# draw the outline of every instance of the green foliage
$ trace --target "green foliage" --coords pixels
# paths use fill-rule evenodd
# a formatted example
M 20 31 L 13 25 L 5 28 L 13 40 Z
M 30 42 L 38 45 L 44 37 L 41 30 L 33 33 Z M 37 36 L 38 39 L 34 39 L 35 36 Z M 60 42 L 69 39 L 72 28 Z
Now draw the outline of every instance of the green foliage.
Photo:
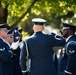
M 55 25 L 56 26 L 57 21 L 60 21 L 60 19 L 62 23 L 63 22 L 67 19 L 69 20 L 69 23 L 71 19 L 73 23 L 76 24 L 75 20 L 76 20 L 74 17 L 70 17 L 72 18 L 68 17 L 69 18 L 66 17 L 65 16 L 66 19 L 65 20 L 63 15 L 67 15 L 69 11 L 73 11 L 71 12 L 76 13 L 76 1 L 74 0 L 39 0 L 39 1 L 35 3 L 29 11 L 21 21 L 19 24 L 21 28 L 23 28 L 25 24 L 24 25 L 24 21 L 26 21 L 27 19 L 28 23 L 31 23 L 31 19 L 35 17 L 39 17 L 43 18 L 47 20 L 47 24 L 46 22 L 47 26 L 49 24 L 53 24 L 53 27 Z M 23 13 L 27 11 L 28 7 L 30 6 L 33 1 L 36 1 L 34 0 L 1 0 L 2 5 L 5 9 L 5 7 L 8 3 L 8 19 L 7 20 L 10 25 L 12 25 L 15 21 L 16 23 L 17 19 L 21 17 Z
M 22 34 L 22 38 L 24 39 L 30 36 L 28 33 L 23 31 Z

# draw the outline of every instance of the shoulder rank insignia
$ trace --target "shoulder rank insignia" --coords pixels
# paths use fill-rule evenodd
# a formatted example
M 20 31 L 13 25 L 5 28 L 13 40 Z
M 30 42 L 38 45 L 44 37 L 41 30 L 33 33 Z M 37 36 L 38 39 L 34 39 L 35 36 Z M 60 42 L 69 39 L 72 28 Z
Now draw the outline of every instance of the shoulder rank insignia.
M 5 49 L 6 48 L 1 48 L 0 51 L 4 51 Z
M 69 53 L 72 54 L 76 51 L 75 50 L 71 50 L 73 51 L 69 50 Z
M 73 46 L 71 47 L 75 46 L 74 47 L 76 46 L 76 42 L 74 41 L 69 41 L 71 42 L 67 43 L 66 48 L 66 53 L 69 54 L 67 53 L 72 54 L 76 51 L 74 50 L 70 50 L 69 46 L 70 47 Z

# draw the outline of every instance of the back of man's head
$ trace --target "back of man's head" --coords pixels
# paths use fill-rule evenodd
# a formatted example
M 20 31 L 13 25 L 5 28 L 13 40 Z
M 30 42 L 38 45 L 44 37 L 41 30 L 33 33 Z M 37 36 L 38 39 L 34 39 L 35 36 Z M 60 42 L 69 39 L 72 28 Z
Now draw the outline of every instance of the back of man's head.
M 46 21 L 46 20 L 39 18 L 35 18 L 33 19 L 32 20 L 33 24 L 34 24 L 33 28 L 34 32 L 43 31 L 44 27 L 45 26 L 43 26 Z
M 33 28 L 34 32 L 38 32 L 41 31 L 41 33 L 44 29 L 44 26 L 38 25 L 34 25 Z

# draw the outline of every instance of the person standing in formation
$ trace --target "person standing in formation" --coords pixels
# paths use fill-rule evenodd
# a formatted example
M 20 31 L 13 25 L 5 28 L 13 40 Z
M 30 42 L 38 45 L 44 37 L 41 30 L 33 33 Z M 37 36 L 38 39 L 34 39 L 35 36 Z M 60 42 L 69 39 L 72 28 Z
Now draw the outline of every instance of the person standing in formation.
M 4 24 L 0 24 L 0 75 L 13 75 L 13 71 L 12 62 L 13 53 L 9 47 L 5 40 L 7 37 L 7 25 L 9 24 L 5 23 Z
M 19 46 L 18 47 L 18 48 L 14 50 L 12 50 L 13 52 L 12 62 L 14 63 L 12 63 L 13 69 L 13 75 L 22 75 L 22 73 L 20 65 L 20 52 L 21 50 Z M 17 31 L 20 36 L 21 34 L 18 30 L 18 27 L 14 28 L 13 28 L 9 30 L 8 31 L 8 36 L 6 41 L 9 45 L 10 47 L 11 45 L 14 41 L 16 39 L 13 39 L 17 37 L 14 37 L 14 31 L 16 30 Z M 20 38 L 22 36 L 18 37 Z
M 66 43 L 61 50 L 59 61 L 58 74 L 59 75 L 76 75 L 76 33 L 75 35 L 76 26 L 72 25 L 74 24 L 62 23 L 63 26 L 62 31 L 62 36 L 65 38 L 66 42 Z
M 32 22 L 35 24 L 33 26 L 34 34 L 28 38 L 23 41 L 27 43 L 27 46 L 23 46 L 22 50 L 21 51 L 20 61 L 21 63 L 21 67 L 23 74 L 23 75 L 27 75 L 25 74 L 26 70 L 26 63 L 25 65 L 26 61 L 27 49 L 26 51 L 27 48 L 25 47 L 28 47 L 29 58 L 31 59 L 30 68 L 28 74 L 29 75 L 57 75 L 56 69 L 55 65 L 53 61 L 53 51 L 52 51 L 54 46 L 60 46 L 65 44 L 65 40 L 61 37 L 56 35 L 55 36 L 52 34 L 49 35 L 47 34 L 42 33 L 43 29 L 44 31 L 44 26 L 43 26 L 46 21 L 46 20 L 39 18 L 35 18 L 31 20 L 33 21 Z

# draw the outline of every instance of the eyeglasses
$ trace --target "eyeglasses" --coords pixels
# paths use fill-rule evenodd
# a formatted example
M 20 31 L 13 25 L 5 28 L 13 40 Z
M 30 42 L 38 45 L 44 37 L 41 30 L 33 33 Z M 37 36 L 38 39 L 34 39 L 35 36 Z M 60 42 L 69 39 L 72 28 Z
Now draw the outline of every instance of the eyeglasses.
M 7 28 L 0 28 L 0 30 L 8 31 L 7 30 Z
M 13 34 L 8 34 L 9 37 L 13 38 Z

